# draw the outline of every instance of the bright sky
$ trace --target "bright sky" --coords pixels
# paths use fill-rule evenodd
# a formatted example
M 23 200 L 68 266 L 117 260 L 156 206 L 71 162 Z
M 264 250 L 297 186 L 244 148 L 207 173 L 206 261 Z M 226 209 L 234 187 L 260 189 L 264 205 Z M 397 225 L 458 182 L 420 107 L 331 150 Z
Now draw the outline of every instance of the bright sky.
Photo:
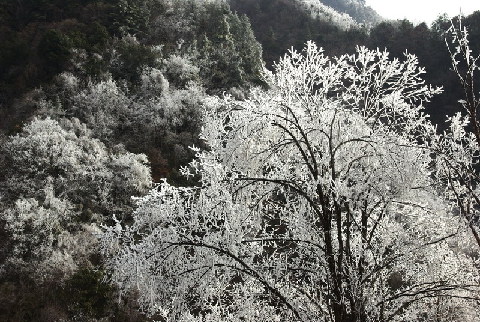
M 441 13 L 447 13 L 449 17 L 457 16 L 461 12 L 465 15 L 471 14 L 473 11 L 480 10 L 480 0 L 366 0 L 366 3 L 375 10 L 383 17 L 389 19 L 402 19 L 406 18 L 411 21 L 416 23 L 421 22 L 427 22 L 428 25 L 435 20 Z

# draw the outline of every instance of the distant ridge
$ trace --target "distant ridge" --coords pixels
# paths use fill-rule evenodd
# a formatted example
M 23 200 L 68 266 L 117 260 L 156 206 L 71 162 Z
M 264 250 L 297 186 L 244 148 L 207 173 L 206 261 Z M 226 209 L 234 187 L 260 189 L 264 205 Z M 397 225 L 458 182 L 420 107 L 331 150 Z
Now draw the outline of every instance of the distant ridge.
M 313 2 L 320 2 L 324 5 L 328 6 L 336 11 L 340 13 L 347 14 L 354 20 L 358 23 L 368 25 L 374 25 L 384 20 L 375 10 L 368 6 L 366 4 L 365 0 L 298 0 L 296 1 Z
M 268 7 L 275 3 L 282 6 L 294 8 L 294 10 L 304 12 L 314 19 L 329 23 L 343 30 L 347 30 L 353 27 L 366 26 L 371 27 L 384 20 L 374 9 L 366 5 L 365 0 L 285 0 L 281 1 L 269 0 L 223 0 L 229 3 L 235 9 L 250 7 Z M 245 11 L 249 11 L 250 9 L 244 10 L 240 9 L 240 12 Z
M 312 18 L 320 19 L 321 20 L 330 22 L 341 28 L 345 30 L 351 28 L 359 23 L 351 16 L 347 13 L 336 10 L 334 8 L 323 3 L 319 0 L 295 0 L 302 8 L 311 14 Z

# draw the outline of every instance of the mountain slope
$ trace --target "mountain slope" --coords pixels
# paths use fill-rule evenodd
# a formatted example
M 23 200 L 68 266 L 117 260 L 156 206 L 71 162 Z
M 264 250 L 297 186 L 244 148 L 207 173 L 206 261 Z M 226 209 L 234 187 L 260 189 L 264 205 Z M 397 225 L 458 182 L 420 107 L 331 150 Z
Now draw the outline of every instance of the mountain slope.
M 338 11 L 331 7 L 323 3 L 319 0 L 297 0 L 296 2 L 299 7 L 307 12 L 309 12 L 312 18 L 330 22 L 342 29 L 348 29 L 356 25 L 357 23 L 349 14 Z
M 358 23 L 362 23 L 368 25 L 375 25 L 383 20 L 381 16 L 373 9 L 371 7 L 367 6 L 365 0 L 299 0 L 301 1 L 322 2 L 322 4 L 330 7 L 338 12 L 342 13 L 347 14 L 354 20 Z
M 375 25 L 383 19 L 371 8 L 367 6 L 363 0 L 295 0 L 298 4 L 313 15 L 313 17 L 323 20 L 330 21 L 342 28 L 347 29 L 357 24 L 361 24 L 369 26 Z
M 347 14 L 339 12 L 317 0 L 230 0 L 230 5 L 233 10 L 248 16 L 257 39 L 262 45 L 264 59 L 268 67 L 293 46 L 298 49 L 302 48 L 306 41 L 313 40 L 329 54 L 335 55 L 353 51 L 356 45 L 364 44 L 367 36 L 366 29 L 361 27 L 359 23 Z

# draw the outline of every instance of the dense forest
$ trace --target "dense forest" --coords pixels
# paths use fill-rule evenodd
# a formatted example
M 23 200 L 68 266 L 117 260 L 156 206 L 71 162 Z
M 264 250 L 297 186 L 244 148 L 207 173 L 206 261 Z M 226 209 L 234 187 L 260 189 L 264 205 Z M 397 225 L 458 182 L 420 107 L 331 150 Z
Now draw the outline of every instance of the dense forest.
M 478 156 L 480 149 L 478 78 L 480 43 L 480 11 L 461 18 L 440 17 L 430 26 L 403 21 L 385 21 L 361 0 L 8 0 L 0 2 L 0 321 L 446 321 L 477 321 L 480 315 L 480 236 Z

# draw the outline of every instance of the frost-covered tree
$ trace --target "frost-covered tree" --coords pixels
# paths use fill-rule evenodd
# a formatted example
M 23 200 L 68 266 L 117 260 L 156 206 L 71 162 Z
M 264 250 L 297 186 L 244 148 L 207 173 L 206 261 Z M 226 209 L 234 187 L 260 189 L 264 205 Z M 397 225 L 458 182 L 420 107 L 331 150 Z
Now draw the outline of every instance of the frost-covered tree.
M 78 208 L 71 202 L 66 199 L 56 197 L 52 184 L 50 181 L 42 191 L 42 198 L 18 198 L 12 207 L 6 209 L 1 218 L 5 223 L 5 230 L 9 239 L 3 246 L 10 245 L 9 254 L 1 266 L 2 270 L 8 271 L 13 269 L 18 274 L 25 273 L 40 284 L 46 280 L 55 278 L 63 280 L 69 277 L 80 267 L 91 267 L 90 256 L 98 252 L 98 241 L 96 237 L 99 232 L 98 226 L 90 224 L 80 224 Z
M 2 187 L 7 203 L 19 197 L 32 198 L 43 198 L 42 190 L 49 181 L 58 196 L 64 197 L 83 208 L 99 213 L 110 214 L 115 211 L 122 212 L 129 208 L 130 196 L 139 196 L 149 190 L 151 183 L 150 170 L 145 155 L 130 153 L 119 147 L 110 150 L 100 141 L 92 137 L 90 132 L 84 124 L 80 123 L 78 119 L 57 121 L 49 118 L 43 119 L 35 119 L 25 126 L 21 133 L 7 139 L 2 149 L 6 156 L 9 169 Z
M 6 271 L 12 270 L 24 272 L 38 281 L 54 277 L 67 278 L 79 267 L 89 267 L 91 255 L 98 254 L 97 239 L 93 233 L 98 230 L 92 223 L 102 223 L 114 213 L 122 215 L 131 210 L 131 196 L 139 196 L 145 194 L 151 186 L 150 169 L 145 155 L 130 153 L 119 147 L 110 150 L 100 141 L 91 137 L 90 131 L 77 119 L 56 121 L 49 118 L 43 119 L 36 118 L 25 126 L 19 134 L 5 139 L 2 149 L 5 159 L 5 176 L 1 182 L 1 228 L 6 237 L 2 250 L 6 255 L 6 259 L 0 267 Z
M 462 18 L 458 17 L 456 22 L 451 21 L 451 26 L 446 33 L 446 42 L 452 61 L 452 68 L 457 76 L 465 96 L 459 102 L 463 108 L 463 112 L 459 112 L 448 119 L 449 127 L 438 139 L 436 150 L 438 157 L 437 178 L 445 188 L 447 198 L 456 201 L 455 209 L 464 218 L 470 229 L 474 240 L 478 244 L 477 256 L 480 249 L 480 213 L 478 212 L 480 204 L 479 177 L 480 135 L 480 122 L 479 117 L 480 99 L 476 86 L 479 79 L 476 72 L 480 67 L 479 61 L 480 55 L 474 54 L 470 47 L 467 27 L 462 25 Z
M 465 243 L 466 228 L 463 221 L 449 213 L 449 203 L 437 194 L 432 177 L 431 137 L 436 133 L 423 112 L 423 106 L 438 90 L 425 85 L 420 77 L 423 72 L 414 56 L 406 55 L 405 61 L 389 60 L 388 53 L 358 48 L 356 54 L 329 58 L 312 43 L 308 43 L 302 54 L 292 50 L 277 64 L 275 73 L 267 75 L 271 86 L 269 91 L 255 90 L 248 100 L 240 102 L 229 98 L 211 100 L 206 112 L 202 137 L 210 147 L 208 151 L 197 150 L 197 158 L 181 171 L 187 176 L 200 176 L 200 186 L 189 188 L 176 187 L 164 182 L 145 197 L 139 199 L 132 223 L 105 227 L 102 245 L 113 280 L 124 293 L 138 293 L 140 303 L 147 312 L 159 314 L 169 321 L 474 321 L 480 312 L 471 302 L 478 299 L 478 271 Z

